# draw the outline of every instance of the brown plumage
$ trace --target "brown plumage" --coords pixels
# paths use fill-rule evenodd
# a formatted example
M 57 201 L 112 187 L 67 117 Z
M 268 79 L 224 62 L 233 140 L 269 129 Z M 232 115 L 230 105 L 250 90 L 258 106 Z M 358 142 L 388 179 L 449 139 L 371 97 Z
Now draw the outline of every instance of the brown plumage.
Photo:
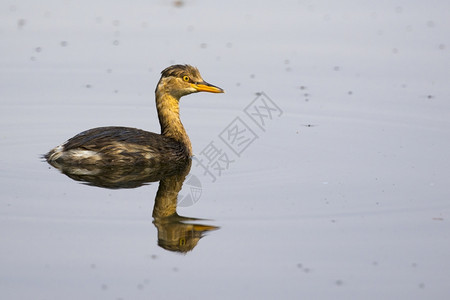
M 184 160 L 192 156 L 192 147 L 188 136 L 179 117 L 179 101 L 181 97 L 192 93 L 201 92 L 223 93 L 223 90 L 204 81 L 197 68 L 187 65 L 173 65 L 163 70 L 155 91 L 158 116 L 161 127 L 161 134 L 153 133 L 138 129 L 125 127 L 101 127 L 88 130 L 77 135 L 48 152 L 44 157 L 51 164 L 55 166 L 68 165 L 111 165 L 150 164 Z

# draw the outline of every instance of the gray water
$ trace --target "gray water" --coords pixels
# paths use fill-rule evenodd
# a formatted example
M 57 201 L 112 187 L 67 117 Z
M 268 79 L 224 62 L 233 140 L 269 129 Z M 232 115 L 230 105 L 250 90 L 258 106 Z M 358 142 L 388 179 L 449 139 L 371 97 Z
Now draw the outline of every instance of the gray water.
M 449 1 L 376 1 L 262 1 L 256 2 L 156 1 L 94 1 L 1 1 L 0 6 L 0 125 L 0 186 L 0 295 L 1 299 L 387 299 L 447 299 L 450 292 L 450 106 Z M 181 118 L 190 136 L 196 157 L 179 197 L 178 215 L 203 219 L 191 222 L 213 227 L 185 254 L 158 246 L 158 230 L 152 216 L 158 181 L 127 189 L 108 189 L 76 182 L 41 160 L 40 155 L 82 130 L 100 126 L 121 125 L 159 132 L 154 100 L 154 90 L 162 69 L 174 63 L 189 63 L 199 68 L 205 80 L 226 90 L 225 94 L 198 93 L 181 100 Z

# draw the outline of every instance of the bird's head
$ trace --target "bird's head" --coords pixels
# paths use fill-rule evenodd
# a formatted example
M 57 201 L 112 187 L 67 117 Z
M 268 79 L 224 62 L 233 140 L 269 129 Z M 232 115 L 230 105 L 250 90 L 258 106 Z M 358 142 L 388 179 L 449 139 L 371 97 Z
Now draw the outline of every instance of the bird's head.
M 161 77 L 159 81 L 155 92 L 167 93 L 178 99 L 183 96 L 193 93 L 202 92 L 223 93 L 224 90 L 206 82 L 202 78 L 197 68 L 189 65 L 173 65 L 168 67 L 161 72 Z

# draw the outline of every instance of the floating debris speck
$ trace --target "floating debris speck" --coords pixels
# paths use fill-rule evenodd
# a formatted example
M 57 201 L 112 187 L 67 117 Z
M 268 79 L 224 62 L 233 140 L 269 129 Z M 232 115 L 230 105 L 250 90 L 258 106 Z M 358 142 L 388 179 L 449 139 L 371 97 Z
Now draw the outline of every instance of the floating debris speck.
M 184 1 L 178 0 L 174 1 L 173 2 L 173 6 L 179 8 L 183 7 L 185 5 Z
M 26 24 L 26 20 L 24 19 L 20 19 L 17 21 L 17 25 L 19 29 L 22 29 Z

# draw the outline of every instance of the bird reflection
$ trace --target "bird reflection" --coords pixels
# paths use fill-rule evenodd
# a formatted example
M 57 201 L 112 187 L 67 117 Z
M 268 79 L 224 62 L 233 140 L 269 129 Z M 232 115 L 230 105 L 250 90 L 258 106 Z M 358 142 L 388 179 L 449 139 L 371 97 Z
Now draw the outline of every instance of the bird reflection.
M 215 226 L 199 224 L 202 219 L 180 216 L 177 212 L 177 198 L 185 180 L 190 171 L 192 161 L 190 159 L 174 164 L 161 164 L 138 166 L 117 166 L 101 167 L 93 165 L 85 165 L 79 166 L 73 165 L 67 166 L 54 163 L 52 165 L 66 175 L 74 180 L 82 182 L 88 185 L 112 189 L 118 189 L 135 188 L 152 182 L 159 181 L 159 185 L 155 200 L 153 211 L 153 223 L 157 229 L 158 233 L 158 245 L 163 248 L 170 251 L 184 253 L 188 252 L 194 249 L 200 239 L 208 232 L 220 228 Z

